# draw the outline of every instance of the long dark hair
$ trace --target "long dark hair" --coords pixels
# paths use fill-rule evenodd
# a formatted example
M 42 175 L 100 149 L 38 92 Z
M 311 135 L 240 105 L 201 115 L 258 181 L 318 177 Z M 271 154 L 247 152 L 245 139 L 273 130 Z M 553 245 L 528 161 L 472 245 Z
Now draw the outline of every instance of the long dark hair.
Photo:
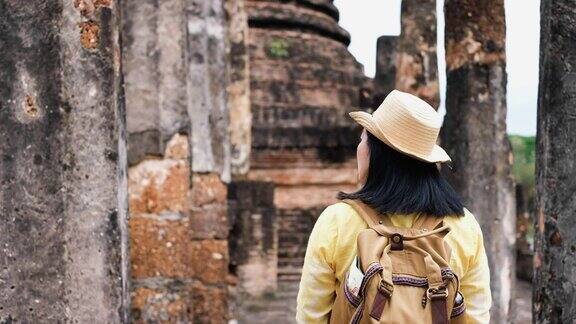
M 440 173 L 435 163 L 430 163 L 418 160 L 393 149 L 368 132 L 366 132 L 370 156 L 367 179 L 363 187 L 357 191 L 352 193 L 339 192 L 338 199 L 357 199 L 383 214 L 408 214 L 419 213 L 431 216 L 464 215 L 463 205 L 458 195 Z

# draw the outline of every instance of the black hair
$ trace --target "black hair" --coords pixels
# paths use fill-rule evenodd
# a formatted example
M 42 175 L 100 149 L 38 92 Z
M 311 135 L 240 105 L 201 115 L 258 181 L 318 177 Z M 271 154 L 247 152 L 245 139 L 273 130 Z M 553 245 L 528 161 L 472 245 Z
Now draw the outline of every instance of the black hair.
M 463 205 L 459 196 L 450 185 L 442 176 L 436 164 L 422 161 L 394 150 L 367 131 L 367 142 L 370 154 L 367 180 L 361 189 L 352 193 L 338 192 L 338 199 L 358 199 L 382 214 L 408 214 L 419 213 L 432 216 L 464 215 Z

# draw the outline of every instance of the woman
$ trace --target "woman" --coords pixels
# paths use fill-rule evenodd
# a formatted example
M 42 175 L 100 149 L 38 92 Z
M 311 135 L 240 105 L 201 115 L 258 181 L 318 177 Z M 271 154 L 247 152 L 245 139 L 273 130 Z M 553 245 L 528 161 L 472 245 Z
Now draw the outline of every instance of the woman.
M 444 150 L 435 144 L 441 123 L 441 118 L 431 106 L 413 95 L 394 90 L 386 98 L 382 104 L 372 115 L 365 112 L 350 112 L 351 117 L 364 127 L 357 149 L 358 180 L 362 188 L 352 193 L 339 193 L 338 199 L 352 199 L 360 201 L 382 215 L 387 215 L 396 227 L 410 227 L 419 217 L 444 217 L 444 224 L 449 226 L 451 230 L 444 239 L 451 248 L 450 267 L 460 279 L 460 288 L 465 302 L 467 323 L 488 323 L 491 303 L 489 270 L 480 227 L 473 215 L 464 208 L 458 196 L 440 174 L 436 163 L 451 161 Z M 297 323 L 324 323 L 328 322 L 338 288 L 357 253 L 356 239 L 359 232 L 367 228 L 367 224 L 351 205 L 341 202 L 328 207 L 320 214 L 309 239 L 298 296 Z

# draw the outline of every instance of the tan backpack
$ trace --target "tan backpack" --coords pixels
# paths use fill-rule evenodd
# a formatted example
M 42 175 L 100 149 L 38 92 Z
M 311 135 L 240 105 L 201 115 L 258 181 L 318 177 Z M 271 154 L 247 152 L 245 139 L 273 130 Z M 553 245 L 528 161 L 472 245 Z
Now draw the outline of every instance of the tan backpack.
M 434 324 L 453 323 L 465 323 L 465 306 L 463 298 L 459 291 L 459 280 L 449 265 L 451 250 L 443 238 L 451 229 L 443 224 L 443 219 L 434 217 L 419 217 L 411 228 L 402 228 L 393 226 L 390 219 L 357 200 L 342 200 L 354 208 L 370 227 L 359 232 L 357 240 L 357 264 L 353 262 L 338 290 L 330 317 L 330 323 L 403 323 L 430 323 Z

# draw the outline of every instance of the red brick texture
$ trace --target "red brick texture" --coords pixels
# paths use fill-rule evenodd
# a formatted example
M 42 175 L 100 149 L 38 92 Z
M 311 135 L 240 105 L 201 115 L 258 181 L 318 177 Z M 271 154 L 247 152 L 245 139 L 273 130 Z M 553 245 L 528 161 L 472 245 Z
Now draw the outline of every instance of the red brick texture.
M 165 159 L 145 160 L 129 169 L 129 198 L 131 217 L 129 223 L 131 248 L 132 302 L 132 319 L 137 323 L 178 323 L 182 322 L 213 323 L 225 323 L 228 316 L 227 302 L 228 257 L 227 187 L 216 173 L 191 173 L 186 149 L 188 144 L 180 137 L 170 141 Z

